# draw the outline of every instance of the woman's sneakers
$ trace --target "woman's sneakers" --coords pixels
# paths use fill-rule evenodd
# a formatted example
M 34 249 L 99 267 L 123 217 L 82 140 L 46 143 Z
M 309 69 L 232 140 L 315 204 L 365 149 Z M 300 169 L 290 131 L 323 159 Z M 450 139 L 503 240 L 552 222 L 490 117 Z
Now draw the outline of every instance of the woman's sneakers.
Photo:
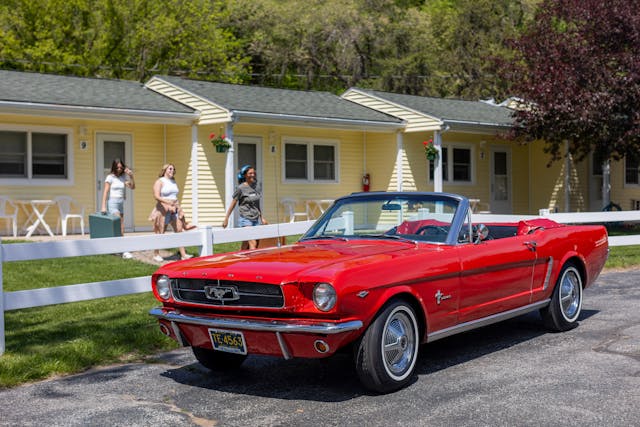
M 159 255 L 154 255 L 153 260 L 153 261 L 158 262 L 163 262 L 164 260 L 164 258 Z
M 129 252 L 126 252 L 122 253 L 122 258 L 125 259 L 129 259 L 133 258 L 133 255 Z
M 181 260 L 185 260 L 189 259 L 193 257 L 193 255 L 189 254 L 185 254 L 185 256 L 183 256 L 182 255 Z

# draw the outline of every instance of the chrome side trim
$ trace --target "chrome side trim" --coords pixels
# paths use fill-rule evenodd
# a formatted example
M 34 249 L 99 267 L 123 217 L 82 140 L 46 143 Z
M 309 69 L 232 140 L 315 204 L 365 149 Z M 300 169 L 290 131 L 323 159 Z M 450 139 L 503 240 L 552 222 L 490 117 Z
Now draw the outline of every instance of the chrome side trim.
M 286 343 L 283 338 L 281 332 L 276 332 L 276 336 L 279 344 L 281 348 L 283 357 L 286 361 L 292 358 L 291 354 Z
M 431 342 L 459 333 L 464 332 L 522 315 L 527 313 L 544 307 L 549 304 L 550 299 L 546 299 L 529 305 L 475 320 L 467 322 L 431 333 L 427 335 L 427 342 Z
M 546 276 L 543 285 L 543 290 L 547 289 L 549 285 L 551 274 L 554 263 L 554 261 L 553 257 L 550 257 L 548 263 Z
M 358 320 L 336 323 L 322 322 L 298 323 L 282 321 L 270 321 L 201 317 L 182 314 L 172 310 L 166 310 L 161 307 L 157 307 L 150 310 L 149 314 L 158 318 L 173 322 L 191 324 L 212 327 L 216 327 L 245 330 L 290 333 L 337 334 L 357 330 L 363 327 L 363 322 Z

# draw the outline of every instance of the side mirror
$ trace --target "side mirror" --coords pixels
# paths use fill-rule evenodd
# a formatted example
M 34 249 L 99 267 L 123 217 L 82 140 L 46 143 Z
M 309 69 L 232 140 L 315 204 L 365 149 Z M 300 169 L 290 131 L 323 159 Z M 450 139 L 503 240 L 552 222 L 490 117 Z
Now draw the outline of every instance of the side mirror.
M 486 239 L 487 238 L 489 234 L 489 230 L 487 226 L 483 224 L 478 224 L 478 225 L 474 227 L 474 243 L 477 244 Z

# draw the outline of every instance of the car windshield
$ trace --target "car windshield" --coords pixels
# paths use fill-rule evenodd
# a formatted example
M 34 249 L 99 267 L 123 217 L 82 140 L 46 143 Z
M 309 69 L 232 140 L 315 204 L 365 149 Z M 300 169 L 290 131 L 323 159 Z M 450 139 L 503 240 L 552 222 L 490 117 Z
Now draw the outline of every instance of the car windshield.
M 344 239 L 363 238 L 400 239 L 438 243 L 457 242 L 459 230 L 466 217 L 466 212 L 460 215 L 459 211 L 463 198 L 433 193 L 394 193 L 387 195 L 382 193 L 368 195 L 356 195 L 339 199 L 310 229 L 301 240 L 330 238 L 340 238 Z M 455 233 L 450 233 L 453 228 Z

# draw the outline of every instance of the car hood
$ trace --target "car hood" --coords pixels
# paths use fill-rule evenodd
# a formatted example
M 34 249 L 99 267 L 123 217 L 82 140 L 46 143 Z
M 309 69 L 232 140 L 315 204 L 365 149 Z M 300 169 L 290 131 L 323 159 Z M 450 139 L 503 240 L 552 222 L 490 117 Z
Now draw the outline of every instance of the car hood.
M 279 247 L 237 252 L 191 259 L 166 265 L 159 272 L 172 275 L 179 273 L 185 277 L 203 277 L 252 281 L 256 280 L 274 283 L 282 283 L 299 280 L 300 277 L 330 279 L 340 271 L 377 262 L 387 261 L 398 256 L 407 251 L 413 252 L 417 246 L 413 243 L 375 240 L 351 240 L 353 241 L 305 242 Z

